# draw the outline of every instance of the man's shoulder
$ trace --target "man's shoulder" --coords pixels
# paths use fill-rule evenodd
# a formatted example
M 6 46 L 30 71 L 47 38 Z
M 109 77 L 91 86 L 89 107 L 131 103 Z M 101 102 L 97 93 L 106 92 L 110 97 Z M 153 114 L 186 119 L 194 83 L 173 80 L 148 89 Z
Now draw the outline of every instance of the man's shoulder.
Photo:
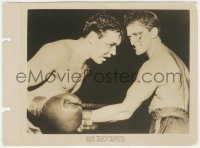
M 143 64 L 141 68 L 144 69 L 148 69 L 146 70 L 151 69 L 155 68 L 156 64 L 157 66 L 157 62 L 153 60 L 150 59 L 145 62 Z
M 152 73 L 151 72 L 155 70 L 153 70 L 154 66 L 154 64 L 151 60 L 147 60 L 149 61 L 144 62 L 140 69 L 138 74 L 148 73 Z
M 66 44 L 71 41 L 65 40 L 59 40 L 57 41 L 56 41 L 44 44 L 41 49 L 42 52 L 48 53 L 48 55 L 57 56 L 55 55 L 59 56 L 58 55 L 62 56 L 66 56 L 70 54 L 70 46 Z
M 144 71 L 148 71 L 157 73 L 160 72 L 179 72 L 180 68 L 179 66 L 181 65 L 184 66 L 184 63 L 177 57 L 176 56 L 176 55 L 173 56 L 169 54 L 162 54 L 164 55 L 154 58 L 153 58 L 147 61 L 143 64 L 141 68 L 143 72 Z
M 147 73 L 145 72 L 153 73 L 162 72 L 166 70 L 166 67 L 165 67 L 167 63 L 165 60 L 165 62 L 161 59 L 153 60 L 155 59 L 151 59 L 147 61 L 142 65 L 142 68 L 141 66 L 140 71 L 144 73 L 144 72 Z
M 58 40 L 56 41 L 47 43 L 42 46 L 43 49 L 50 49 L 48 50 L 52 49 L 56 49 L 54 48 L 59 49 L 64 49 L 68 48 L 66 47 L 70 45 L 67 44 L 70 44 L 70 40 Z

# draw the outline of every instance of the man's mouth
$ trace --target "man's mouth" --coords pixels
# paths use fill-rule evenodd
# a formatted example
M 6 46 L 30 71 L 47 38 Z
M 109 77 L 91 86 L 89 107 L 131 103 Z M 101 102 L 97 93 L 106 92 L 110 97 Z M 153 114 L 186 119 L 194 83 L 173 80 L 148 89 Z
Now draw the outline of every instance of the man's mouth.
M 100 60 L 104 62 L 106 61 L 106 57 L 102 57 L 104 56 L 100 57 Z
M 136 50 L 141 49 L 142 46 L 140 45 L 136 45 L 138 46 L 134 46 L 135 51 Z
M 111 54 L 109 53 L 107 53 L 102 56 L 102 57 L 106 58 L 110 58 L 111 56 Z
M 139 43 L 135 43 L 134 45 L 134 49 L 137 49 L 142 47 L 141 43 L 137 42 Z

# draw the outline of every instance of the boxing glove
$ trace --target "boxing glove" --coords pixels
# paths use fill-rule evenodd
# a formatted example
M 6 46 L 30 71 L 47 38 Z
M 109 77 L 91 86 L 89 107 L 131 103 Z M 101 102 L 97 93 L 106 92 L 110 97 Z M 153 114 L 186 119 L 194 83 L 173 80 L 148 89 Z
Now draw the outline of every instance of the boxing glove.
M 34 103 L 39 106 L 35 107 L 36 108 L 35 115 L 39 117 L 41 123 L 40 127 L 44 134 L 45 133 L 70 133 L 76 131 L 79 126 L 80 126 L 82 119 L 82 113 L 81 100 L 75 95 L 67 93 L 63 93 L 65 94 L 60 94 L 52 97 L 43 101 L 37 101 L 36 102 L 37 98 Z

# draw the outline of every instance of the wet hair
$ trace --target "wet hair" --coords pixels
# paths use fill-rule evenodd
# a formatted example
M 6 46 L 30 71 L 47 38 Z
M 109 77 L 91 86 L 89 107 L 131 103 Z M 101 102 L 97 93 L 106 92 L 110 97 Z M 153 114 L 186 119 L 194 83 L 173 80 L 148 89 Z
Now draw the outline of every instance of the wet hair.
M 117 20 L 113 17 L 104 13 L 99 13 L 97 14 L 96 14 L 88 19 L 85 24 L 82 35 L 82 37 L 86 37 L 89 33 L 93 31 L 99 35 L 99 39 L 100 38 L 104 35 L 102 33 L 108 30 L 115 31 L 119 33 L 120 33 L 120 37 L 123 38 L 124 38 L 124 27 L 122 27 L 118 20 Z
M 133 22 L 138 22 L 144 25 L 149 31 L 154 27 L 156 27 L 158 30 L 158 34 L 160 34 L 160 24 L 159 19 L 156 14 L 150 11 L 146 10 L 134 10 L 124 15 L 124 24 L 126 27 L 130 24 L 135 23 Z

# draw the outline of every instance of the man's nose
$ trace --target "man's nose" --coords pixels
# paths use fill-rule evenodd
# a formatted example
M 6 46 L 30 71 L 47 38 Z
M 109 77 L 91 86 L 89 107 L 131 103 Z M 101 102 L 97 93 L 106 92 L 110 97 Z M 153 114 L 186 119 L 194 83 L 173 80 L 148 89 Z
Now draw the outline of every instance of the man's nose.
M 114 47 L 110 50 L 110 54 L 115 56 L 116 54 L 116 47 Z

